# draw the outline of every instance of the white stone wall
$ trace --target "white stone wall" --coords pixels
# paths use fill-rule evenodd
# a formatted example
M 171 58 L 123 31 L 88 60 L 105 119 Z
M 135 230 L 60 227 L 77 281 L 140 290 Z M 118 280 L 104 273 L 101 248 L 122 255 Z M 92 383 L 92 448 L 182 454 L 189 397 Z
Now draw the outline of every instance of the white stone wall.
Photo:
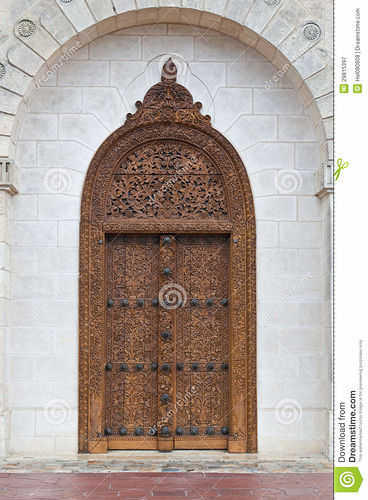
M 324 451 L 327 426 L 326 388 L 329 383 L 323 303 L 326 294 L 323 279 L 325 260 L 322 237 L 322 203 L 314 194 L 314 173 L 320 162 L 313 124 L 299 96 L 287 78 L 260 54 L 240 42 L 214 31 L 186 26 L 160 24 L 126 29 L 98 39 L 81 49 L 42 85 L 33 98 L 21 124 L 16 159 L 21 174 L 20 193 L 12 197 L 11 254 L 11 305 L 6 338 L 6 379 L 9 384 L 9 406 L 11 410 L 11 454 L 77 452 L 78 316 L 78 227 L 81 190 L 90 160 L 103 140 L 124 121 L 126 112 L 134 110 L 134 101 L 142 99 L 146 90 L 160 79 L 159 68 L 168 53 L 178 54 L 179 82 L 185 84 L 213 118 L 213 123 L 234 145 L 242 156 L 250 176 L 256 207 L 258 244 L 258 364 L 259 452 L 315 453 Z M 281 411 L 290 405 L 296 410 L 290 415 Z

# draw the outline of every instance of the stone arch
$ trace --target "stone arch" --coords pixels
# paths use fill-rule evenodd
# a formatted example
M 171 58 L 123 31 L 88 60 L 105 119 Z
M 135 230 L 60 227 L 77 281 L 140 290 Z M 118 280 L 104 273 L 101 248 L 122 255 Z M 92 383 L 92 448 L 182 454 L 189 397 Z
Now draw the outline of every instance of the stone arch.
M 54 72 L 69 53 L 104 35 L 123 28 L 144 24 L 165 22 L 189 24 L 219 31 L 241 41 L 257 50 L 278 68 L 280 75 L 285 74 L 299 93 L 308 109 L 314 125 L 319 145 L 321 162 L 332 158 L 332 133 L 331 120 L 333 107 L 332 102 L 332 34 L 327 22 L 322 27 L 322 21 L 309 21 L 314 16 L 296 0 L 281 1 L 274 5 L 263 0 L 239 2 L 235 0 L 215 2 L 197 0 L 167 1 L 163 7 L 158 0 L 141 0 L 138 9 L 133 1 L 116 0 L 114 10 L 109 1 L 82 0 L 67 3 L 59 2 L 45 5 L 41 0 L 35 2 L 19 17 L 14 27 L 15 36 L 10 37 L 6 45 L 7 56 L 2 59 L 0 86 L 4 88 L 4 114 L 1 119 L 3 132 L 0 145 L 0 156 L 13 158 L 20 126 L 28 105 L 36 90 L 37 84 L 48 71 Z
M 230 434 L 228 440 L 228 450 L 234 452 L 257 452 L 256 351 L 256 234 L 254 205 L 249 179 L 241 158 L 226 138 L 211 126 L 210 117 L 201 115 L 201 103 L 194 103 L 190 92 L 176 81 L 176 66 L 169 60 L 164 67 L 161 82 L 156 84 L 146 93 L 143 103 L 136 102 L 137 112 L 128 115 L 125 124 L 107 138 L 97 151 L 88 169 L 82 195 L 80 239 L 79 352 L 79 447 L 82 452 L 103 452 L 108 450 L 108 439 L 103 433 L 105 352 L 104 341 L 106 298 L 104 280 L 106 266 L 104 249 L 109 234 L 144 233 L 174 234 L 187 233 L 227 233 L 230 243 Z M 176 182 L 168 188 L 169 196 L 163 195 L 156 185 L 154 193 L 157 198 L 154 207 L 149 205 L 146 178 L 152 177 L 155 184 L 168 184 L 167 180 L 160 182 L 161 170 L 165 164 L 162 160 L 162 149 L 170 150 L 171 165 L 164 170 L 166 178 L 174 177 Z

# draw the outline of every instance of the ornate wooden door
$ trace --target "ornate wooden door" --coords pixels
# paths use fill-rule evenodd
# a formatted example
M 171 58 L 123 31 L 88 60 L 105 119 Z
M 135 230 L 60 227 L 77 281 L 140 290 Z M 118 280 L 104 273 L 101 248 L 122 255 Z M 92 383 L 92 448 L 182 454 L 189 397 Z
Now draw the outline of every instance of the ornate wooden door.
M 155 448 L 163 450 L 177 448 L 227 448 L 231 452 L 255 452 L 257 448 L 256 361 L 256 317 L 255 214 L 250 184 L 242 160 L 228 140 L 212 127 L 209 116 L 203 116 L 189 91 L 176 82 L 176 66 L 170 60 L 164 65 L 161 81 L 150 88 L 134 114 L 128 114 L 124 125 L 108 137 L 96 153 L 88 170 L 82 196 L 80 240 L 79 447 L 80 452 L 102 453 L 114 448 Z
M 228 443 L 229 423 L 229 235 L 177 235 L 127 234 L 110 236 L 107 240 L 107 280 L 105 418 L 105 433 L 109 449 L 225 449 Z

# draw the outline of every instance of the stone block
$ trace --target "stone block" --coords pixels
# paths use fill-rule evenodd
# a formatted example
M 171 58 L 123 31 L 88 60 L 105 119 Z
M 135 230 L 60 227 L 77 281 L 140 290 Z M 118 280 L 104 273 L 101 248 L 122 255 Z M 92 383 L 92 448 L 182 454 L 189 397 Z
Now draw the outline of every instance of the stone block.
M 18 94 L 22 96 L 25 94 L 28 87 L 32 81 L 31 77 L 21 70 L 17 68 L 13 67 L 9 65 L 5 65 L 6 67 L 6 71 L 5 75 L 1 78 L 1 86 L 6 89 L 10 91 Z
M 329 66 L 324 69 L 318 73 L 310 77 L 305 81 L 315 99 L 321 97 L 330 93 L 333 91 L 333 70 L 332 66 Z
M 79 221 L 73 221 L 58 221 L 58 241 L 57 239 L 58 246 L 66 246 L 73 247 L 71 246 L 79 247 Z
M 262 197 L 271 195 L 275 195 L 278 193 L 277 189 L 277 185 L 275 182 L 275 178 L 277 174 L 277 170 L 262 170 L 264 171 L 257 172 L 250 174 L 250 180 L 254 197 Z
M 322 118 L 332 117 L 333 115 L 333 94 L 330 94 L 316 100 L 315 102 L 318 107 L 319 110 Z
M 205 61 L 235 61 L 234 65 L 245 59 L 246 48 L 243 43 L 228 37 L 213 37 L 206 39 L 205 37 L 195 38 L 195 59 Z
M 267 62 L 267 59 L 259 52 L 256 49 L 251 47 L 247 47 L 246 50 L 246 60 L 250 62 Z
M 296 69 L 303 78 L 306 79 L 310 76 L 316 73 L 325 67 L 325 64 L 315 51 L 314 49 L 309 50 L 295 61 L 294 65 Z
M 275 16 L 268 24 L 262 33 L 262 37 L 276 47 L 278 47 L 292 31 L 292 27 L 281 19 Z
M 93 60 L 135 60 L 141 58 L 141 38 L 138 36 L 119 36 L 107 35 L 91 43 L 90 48 L 90 58 Z
M 258 305 L 257 318 L 257 324 L 261 327 L 293 327 L 298 326 L 298 304 L 291 302 L 284 302 L 280 300 L 274 301 L 260 301 Z M 288 380 L 288 376 L 284 375 L 281 379 Z M 263 381 L 263 376 L 259 378 Z
M 319 382 L 315 381 L 306 381 L 301 384 L 300 381 L 277 382 L 273 381 L 264 381 L 259 386 L 259 393 L 257 390 L 259 408 L 273 408 L 284 399 L 293 399 L 297 401 L 302 408 L 324 408 L 324 393 L 323 388 Z
M 23 274 L 13 273 L 12 276 L 12 282 L 11 297 L 15 300 L 30 300 L 47 299 L 57 293 L 58 289 L 58 279 L 56 274 L 39 274 L 21 273 Z
M 53 220 L 57 221 L 64 220 L 78 220 L 80 215 L 80 200 L 76 197 L 72 197 L 67 194 L 52 194 L 48 195 L 39 195 L 39 220 Z
M 315 136 L 313 128 L 309 116 L 279 116 L 278 121 L 278 138 L 280 141 L 301 142 L 310 142 L 315 140 Z
M 114 19 L 116 15 L 113 9 L 111 4 L 108 2 L 102 2 L 99 0 L 86 0 L 87 5 L 89 6 L 92 11 L 92 12 L 98 21 L 101 21 L 111 17 Z M 115 5 L 116 7 L 116 3 L 115 1 Z M 118 9 L 116 10 L 120 12 Z
M 63 381 L 66 383 L 74 382 L 76 378 L 78 370 L 78 355 L 53 355 L 37 355 L 37 369 L 36 380 L 42 382 L 61 382 L 61 375 Z
M 233 20 L 241 24 L 249 10 L 252 4 L 252 0 L 244 0 L 240 2 L 237 0 L 231 0 L 227 2 L 224 14 L 225 17 Z
M 300 301 L 319 301 L 323 300 L 322 293 L 323 288 L 321 276 L 308 273 L 303 275 L 287 276 L 280 276 L 280 296 L 286 301 L 291 301 L 295 302 Z
M 9 352 L 13 354 L 28 354 L 26 355 L 52 353 L 57 349 L 55 333 L 53 329 L 47 328 L 38 328 L 34 327 L 28 328 L 24 327 L 18 328 L 12 327 L 9 329 L 8 346 Z
M 258 143 L 249 148 L 242 153 L 242 157 L 245 163 L 247 171 L 251 173 L 269 169 L 290 169 L 294 168 L 294 145 L 285 143 Z
M 260 248 L 258 251 L 258 271 L 260 275 L 295 275 L 297 272 L 297 249 L 285 249 L 281 248 L 277 249 L 271 248 Z
M 323 327 L 323 303 L 315 301 L 310 302 L 298 302 L 298 324 L 303 327 Z
M 43 248 L 38 248 L 38 272 L 45 273 L 74 273 L 78 271 L 78 263 L 79 251 L 74 247 L 63 247 L 51 248 L 45 247 Z M 54 224 L 49 222 L 46 224 Z
M 58 287 L 57 285 L 58 291 L 58 295 L 64 300 L 71 300 L 78 301 L 78 297 L 79 273 L 62 273 L 57 277 Z
M 48 300 L 38 301 L 33 313 L 33 321 L 30 323 L 39 327 L 53 327 L 56 325 L 63 327 L 72 327 L 78 322 L 78 302 L 58 299 L 61 295 L 60 293 L 53 296 L 50 293 L 50 297 Z
M 130 11 L 135 11 L 136 7 L 134 0 L 115 0 L 114 3 L 117 13 L 119 14 Z
M 296 159 L 295 168 L 300 169 L 306 170 L 307 169 L 313 170 L 317 170 L 319 165 L 320 158 L 320 154 L 318 149 L 318 145 L 315 143 L 303 143 L 299 144 L 296 144 Z
M 8 244 L 4 242 L 0 242 L 0 270 L 10 270 L 10 248 Z
M 283 220 L 292 221 L 297 219 L 297 205 L 296 196 L 291 196 L 287 195 L 283 196 L 278 195 L 276 196 L 272 196 L 257 198 L 255 200 L 256 214 L 257 220 L 274 220 L 281 221 Z
M 79 113 L 82 109 L 82 93 L 81 89 L 77 88 L 44 87 L 41 87 L 36 93 L 34 98 L 31 103 L 31 112 L 36 113 L 69 113 L 67 112 Z
M 323 356 L 319 354 L 315 354 L 311 355 L 303 355 L 299 356 L 300 370 L 299 375 L 299 379 L 303 381 L 310 380 L 314 380 L 322 382 L 324 373 L 323 360 Z
M 255 0 L 252 5 L 244 21 L 245 26 L 251 29 L 257 33 L 261 33 L 271 19 L 275 14 L 279 7 L 278 5 L 274 6 L 265 5 L 264 0 Z
M 35 410 L 12 410 L 11 415 L 11 433 L 12 437 L 30 437 L 35 435 Z
M 51 168 L 47 169 L 43 168 L 28 169 L 28 168 L 21 171 L 21 182 L 20 191 L 23 193 L 38 194 L 42 193 L 55 195 L 67 194 L 73 196 L 80 196 L 84 180 L 84 176 L 82 173 L 66 168 Z
M 57 399 L 52 401 L 42 410 L 36 410 L 36 436 L 44 436 L 73 437 L 77 436 L 78 428 L 78 410 L 71 408 L 69 402 Z
M 278 223 L 271 221 L 257 221 L 257 248 L 274 248 L 278 247 Z
M 45 60 L 49 59 L 55 52 L 59 49 L 60 45 L 42 26 L 35 21 L 36 29 L 33 35 L 28 37 L 20 37 L 16 31 L 16 36 L 31 49 Z
M 0 108 L 2 112 L 10 114 L 15 115 L 21 102 L 21 97 L 5 89 L 0 88 Z
M 302 417 L 300 421 L 300 439 L 303 441 L 307 441 L 314 440 L 319 442 L 326 437 L 326 428 L 324 416 L 324 410 L 312 410 L 304 409 Z
M 78 438 L 76 437 L 70 437 L 64 436 L 62 437 L 57 437 L 55 438 L 56 442 L 56 453 L 61 455 L 66 454 L 66 455 L 77 454 L 78 452 Z
M 126 117 L 127 111 L 117 90 L 113 88 L 85 88 L 83 91 L 83 112 L 95 115 L 105 126 L 108 130 L 113 131 L 123 124 Z
M 14 221 L 12 224 L 12 246 L 29 247 L 37 246 L 44 247 L 55 246 L 57 239 L 57 223 L 52 221 Z
M 193 37 L 181 36 L 170 36 L 170 39 L 166 36 L 144 36 L 143 41 L 143 60 L 150 60 L 160 55 L 171 54 L 175 54 L 185 61 L 193 61 L 194 57 L 194 41 Z
M 30 380 L 34 380 L 36 373 L 36 361 L 34 356 L 24 355 L 19 355 L 14 356 L 9 356 L 8 363 L 9 361 L 9 377 L 12 382 L 29 382 Z
M 12 197 L 11 207 L 12 211 L 12 220 L 37 220 L 37 211 L 38 201 L 36 195 L 20 195 Z
M 303 248 L 304 249 L 299 249 L 298 254 L 298 272 L 305 274 L 309 272 L 312 274 L 321 274 L 323 271 L 323 254 L 321 249 Z
M 322 221 L 322 207 L 321 200 L 315 196 L 298 196 L 298 221 Z
M 37 143 L 34 141 L 19 141 L 17 145 L 15 161 L 16 165 L 20 168 L 31 168 L 36 166 L 36 151 Z
M 287 329 L 283 328 L 271 330 L 274 335 L 277 335 L 277 338 L 280 354 L 292 354 L 298 356 L 302 354 L 318 354 L 322 352 L 323 346 L 323 332 L 319 326 L 312 328 L 299 328 Z
M 262 300 L 266 300 L 271 301 L 278 299 L 280 294 L 279 288 L 279 284 L 280 278 L 274 275 L 258 275 L 257 278 L 257 293 L 258 297 Z M 268 353 L 273 353 L 277 352 L 277 346 L 275 347 L 272 342 L 262 340 L 261 348 L 261 352 L 265 354 Z M 257 340 L 259 344 L 260 344 L 264 330 L 267 330 L 264 328 L 259 328 L 257 334 Z
M 16 455 L 20 454 L 23 455 L 35 455 L 33 454 L 42 455 L 55 455 L 55 437 L 12 437 L 10 443 L 10 453 Z
M 145 61 L 113 61 L 109 64 L 111 65 L 110 78 L 110 84 L 118 90 L 124 101 L 124 94 L 127 88 L 138 76 L 143 74 L 147 65 Z M 141 100 L 143 97 L 143 93 L 140 98 Z M 133 103 L 129 103 L 130 105 Z
M 13 46 L 9 49 L 8 54 L 8 58 L 10 63 L 15 66 L 29 75 L 35 75 L 40 68 L 43 64 L 44 60 L 38 55 L 25 45 L 19 42 L 19 44 Z
M 64 115 L 60 115 L 59 124 L 59 138 L 62 140 L 75 140 L 88 147 L 95 151 L 106 138 L 109 134 L 109 132 L 99 121 L 94 115 L 80 115 L 66 114 Z
M 54 6 L 49 4 L 46 9 L 41 12 L 40 17 L 40 22 L 45 29 L 58 41 L 60 45 L 63 45 L 69 41 L 76 33 L 76 31 L 71 24 L 68 19 L 57 6 Z
M 78 352 L 78 333 L 77 328 L 73 327 L 69 328 L 64 328 L 56 327 L 56 348 L 58 353 L 65 354 L 71 354 L 76 355 Z
M 243 114 L 252 114 L 252 89 L 222 88 L 220 88 L 217 93 L 214 102 L 215 118 L 214 127 L 223 132 L 224 132 Z
M 319 248 L 321 245 L 321 224 L 317 222 L 280 222 L 280 247 L 287 248 Z
M 36 272 L 37 266 L 37 248 L 33 247 L 18 247 L 12 246 L 11 257 L 11 266 L 12 272 Z
M 226 63 L 207 62 L 206 64 L 197 62 L 190 63 L 190 68 L 194 76 L 198 77 L 208 88 L 212 96 L 216 96 L 215 95 L 217 91 L 220 87 L 226 87 Z
M 272 88 L 270 89 L 254 89 L 254 114 L 265 114 L 278 115 L 291 114 L 295 115 L 304 113 L 304 104 L 295 90 L 291 89 L 282 89 Z
M 14 122 L 14 116 L 0 112 L 0 134 L 6 136 L 10 136 Z
M 228 65 L 227 74 L 229 87 L 253 87 L 266 88 L 268 84 L 277 73 L 277 68 L 272 64 L 268 62 L 247 62 L 238 61 Z
M 109 61 L 73 61 L 69 60 L 63 64 L 58 73 L 58 82 L 59 86 L 108 86 L 109 78 Z
M 281 409 L 278 411 L 274 409 L 266 410 L 263 409 L 259 411 L 258 417 L 259 433 L 262 437 L 262 440 L 272 440 L 277 441 L 292 440 L 299 441 L 300 427 L 299 417 L 297 413 L 295 415 L 291 412 L 287 414 L 283 413 Z M 296 406 L 295 411 L 298 412 L 299 410 Z
M 89 149 L 78 143 L 73 141 L 43 141 L 38 144 L 38 166 L 44 168 L 58 168 L 78 170 L 80 172 L 85 173 L 93 156 L 93 152 Z M 33 145 L 35 143 L 29 143 Z
M 277 118 L 274 116 L 242 116 L 237 121 L 227 132 L 228 137 L 238 150 L 242 151 L 258 142 L 275 141 L 277 140 Z
M 28 113 L 25 118 L 22 125 L 20 136 L 20 140 L 46 140 L 57 139 L 57 114 L 38 114 Z
M 84 0 L 79 2 L 70 2 L 66 3 L 60 0 L 57 0 L 57 2 L 62 10 L 63 10 L 66 16 L 70 21 L 76 29 L 77 33 L 95 24 L 95 21 L 93 17 Z

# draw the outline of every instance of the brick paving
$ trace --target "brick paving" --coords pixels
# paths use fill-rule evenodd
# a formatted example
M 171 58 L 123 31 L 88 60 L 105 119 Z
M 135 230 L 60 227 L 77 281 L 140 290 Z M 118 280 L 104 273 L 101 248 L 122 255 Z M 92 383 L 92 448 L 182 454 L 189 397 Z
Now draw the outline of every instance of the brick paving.
M 111 499 L 136 500 L 173 500 L 182 498 L 193 500 L 215 499 L 242 500 L 252 499 L 279 500 L 333 500 L 333 480 L 332 473 L 252 473 L 166 472 L 125 472 L 103 473 L 84 473 L 0 473 L 0 499 L 30 500 L 56 500 L 60 499 L 75 500 L 107 500 Z

